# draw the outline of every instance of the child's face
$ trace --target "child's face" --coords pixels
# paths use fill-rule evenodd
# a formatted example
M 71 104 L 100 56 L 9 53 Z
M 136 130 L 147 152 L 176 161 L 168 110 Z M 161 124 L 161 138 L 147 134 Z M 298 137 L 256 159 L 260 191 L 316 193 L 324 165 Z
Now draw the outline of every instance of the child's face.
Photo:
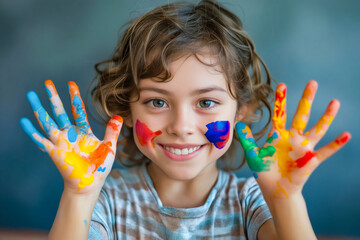
M 150 79 L 142 79 L 139 84 L 140 94 L 140 99 L 130 105 L 132 118 L 127 120 L 127 124 L 132 127 L 136 144 L 140 151 L 151 160 L 152 166 L 174 179 L 183 180 L 192 179 L 204 171 L 216 171 L 216 160 L 227 151 L 232 141 L 235 121 L 241 120 L 241 115 L 236 116 L 237 110 L 237 102 L 229 93 L 224 75 L 201 63 L 194 56 L 181 58 L 170 65 L 173 79 L 167 82 L 157 82 Z M 209 57 L 198 56 L 205 62 L 209 63 L 215 59 Z M 222 139 L 220 143 L 213 139 Z

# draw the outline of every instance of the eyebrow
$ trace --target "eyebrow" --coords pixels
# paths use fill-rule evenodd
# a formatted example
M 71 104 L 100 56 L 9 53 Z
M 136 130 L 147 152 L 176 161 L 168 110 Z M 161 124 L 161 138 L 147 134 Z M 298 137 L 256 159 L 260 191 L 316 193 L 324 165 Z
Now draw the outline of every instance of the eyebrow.
M 218 86 L 210 86 L 210 87 L 198 89 L 191 92 L 191 95 L 197 95 L 214 91 L 218 91 L 226 93 L 228 92 L 224 89 Z M 142 87 L 144 88 L 139 88 L 139 91 L 152 91 L 160 93 L 165 95 L 169 95 L 172 94 L 168 91 L 164 89 L 159 88 L 147 87 Z

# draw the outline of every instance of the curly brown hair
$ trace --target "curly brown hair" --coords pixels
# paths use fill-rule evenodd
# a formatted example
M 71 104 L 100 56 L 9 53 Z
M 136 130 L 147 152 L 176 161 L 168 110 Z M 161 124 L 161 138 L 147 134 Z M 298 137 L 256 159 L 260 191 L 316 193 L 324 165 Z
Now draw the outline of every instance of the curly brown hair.
M 266 124 L 254 137 L 260 137 L 264 135 L 271 121 L 271 107 L 268 99 L 274 94 L 271 85 L 273 80 L 266 65 L 256 52 L 254 44 L 248 35 L 244 32 L 242 23 L 238 17 L 213 0 L 202 0 L 198 4 L 186 3 L 178 3 L 168 4 L 156 8 L 142 16 L 129 22 L 111 58 L 95 65 L 96 72 L 95 85 L 91 92 L 95 107 L 105 123 L 114 115 L 119 115 L 126 119 L 130 114 L 130 96 L 139 96 L 138 88 L 139 80 L 147 78 L 154 78 L 160 81 L 169 81 L 171 77 L 169 64 L 185 55 L 194 55 L 201 62 L 197 55 L 203 53 L 205 48 L 211 51 L 212 55 L 218 59 L 217 63 L 213 65 L 219 65 L 226 78 L 230 94 L 237 100 L 238 108 L 246 104 L 250 110 L 243 122 L 249 125 L 263 116 L 263 106 L 270 113 Z M 124 166 L 138 164 L 144 161 L 145 157 L 137 148 L 134 141 L 132 128 L 123 125 L 122 137 L 119 141 L 120 148 L 117 157 Z M 226 170 L 235 170 L 243 167 L 244 159 L 235 169 L 235 145 L 233 140 L 231 147 L 221 159 L 230 159 L 231 162 Z M 254 114 L 259 110 L 260 114 Z

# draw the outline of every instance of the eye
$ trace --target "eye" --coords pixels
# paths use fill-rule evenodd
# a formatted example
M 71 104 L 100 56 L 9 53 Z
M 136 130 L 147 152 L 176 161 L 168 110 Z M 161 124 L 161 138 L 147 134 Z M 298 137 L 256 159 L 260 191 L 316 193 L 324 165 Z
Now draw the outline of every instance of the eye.
M 215 101 L 207 99 L 203 100 L 200 100 L 198 103 L 198 107 L 203 108 L 209 108 L 213 107 L 216 103 Z
M 166 102 L 160 99 L 152 99 L 147 102 L 147 103 L 151 104 L 152 107 L 156 108 L 160 108 L 167 107 L 167 106 Z

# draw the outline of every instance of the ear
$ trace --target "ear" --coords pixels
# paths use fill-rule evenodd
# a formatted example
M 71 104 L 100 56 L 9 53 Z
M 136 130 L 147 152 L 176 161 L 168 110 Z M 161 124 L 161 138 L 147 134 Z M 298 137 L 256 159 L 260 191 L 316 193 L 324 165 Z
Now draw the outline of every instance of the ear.
M 249 108 L 250 107 L 246 104 L 242 105 L 242 106 L 238 108 L 235 118 L 235 123 L 241 121 L 246 118 Z
M 124 118 L 124 123 L 128 128 L 132 128 L 133 126 L 133 121 L 131 116 L 130 115 Z

